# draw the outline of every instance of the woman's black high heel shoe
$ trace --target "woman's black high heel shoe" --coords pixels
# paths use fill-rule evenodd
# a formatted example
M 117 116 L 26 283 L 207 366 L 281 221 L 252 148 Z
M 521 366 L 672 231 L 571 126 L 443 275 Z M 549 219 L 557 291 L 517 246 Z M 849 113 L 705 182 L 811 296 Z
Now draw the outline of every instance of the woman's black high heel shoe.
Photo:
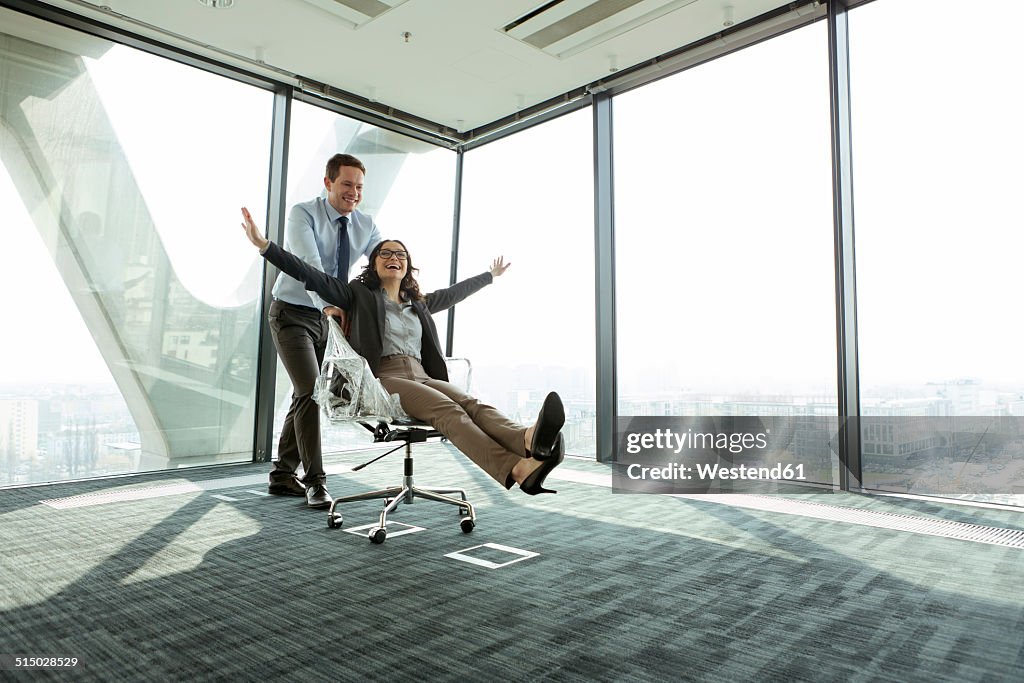
M 520 489 L 525 493 L 529 495 L 536 495 L 542 493 L 556 493 L 558 491 L 544 488 L 543 484 L 546 478 L 554 468 L 563 462 L 564 458 L 564 450 L 562 436 L 558 433 L 550 456 L 545 460 L 541 461 L 541 465 L 525 479 L 520 485 Z
M 565 421 L 564 407 L 557 392 L 549 392 L 539 412 L 536 425 L 527 455 L 538 460 L 546 460 L 552 457 L 556 442 L 560 435 L 560 431 Z

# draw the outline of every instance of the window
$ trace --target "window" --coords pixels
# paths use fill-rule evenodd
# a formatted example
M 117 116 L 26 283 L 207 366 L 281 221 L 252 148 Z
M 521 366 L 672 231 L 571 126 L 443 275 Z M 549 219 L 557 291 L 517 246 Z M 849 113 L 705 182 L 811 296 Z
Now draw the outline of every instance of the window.
M 494 258 L 502 254 L 513 265 L 494 284 L 456 307 L 454 352 L 473 361 L 474 392 L 516 421 L 531 425 L 548 390 L 558 390 L 566 407 L 566 453 L 595 456 L 595 361 L 592 112 L 588 109 L 569 114 L 466 153 L 459 258 L 460 279 L 486 271 Z
M 289 142 L 287 202 L 289 206 L 322 195 L 326 161 L 336 153 L 349 153 L 359 158 L 367 168 L 363 197 L 358 210 L 374 217 L 384 239 L 400 239 L 407 245 L 420 272 L 418 278 L 424 293 L 447 285 L 449 281 L 456 156 L 453 152 L 297 101 L 292 108 L 291 136 Z M 332 425 L 321 419 L 323 452 L 365 448 L 371 441 L 362 427 L 345 424 Z M 277 374 L 274 451 L 291 401 L 292 387 L 282 363 L 278 360 Z M 435 321 L 442 335 L 446 325 L 446 314 L 441 314 Z M 351 275 L 356 275 L 366 262 L 364 257 L 352 268 Z
M 266 195 L 272 100 L 268 92 L 106 41 L 0 9 L 4 35 L 0 55 L 0 147 L 3 151 L 0 184 L 7 242 L 0 255 L 0 285 L 7 314 L 20 333 L 5 335 L 0 355 L 1 399 L 25 414 L 32 433 L 1 455 L 0 483 L 29 482 L 252 459 L 259 260 L 238 233 L 238 207 L 243 201 L 259 211 Z M 7 432 L 10 412 L 0 411 L 0 433 Z M 209 341 L 205 350 L 188 341 L 200 336 Z
M 913 3 L 873 2 L 850 12 L 851 76 L 861 398 L 865 427 L 876 421 L 894 425 L 881 455 L 865 454 L 863 480 L 866 488 L 1024 504 L 1020 482 L 1024 480 L 1024 366 L 1020 361 L 1020 342 L 1024 329 L 1017 300 L 1020 289 L 1019 256 L 1024 249 L 1024 236 L 1019 228 L 1020 157 L 1024 156 L 1024 105 L 1016 87 L 1024 60 L 1015 29 L 1024 18 L 1024 8 L 1015 2 L 1002 7 L 998 22 L 980 13 L 964 12 L 961 4 L 943 0 L 929 4 L 926 12 Z
M 794 448 L 818 464 L 821 481 L 834 481 L 837 461 L 826 440 L 837 431 L 836 337 L 826 27 L 820 21 L 614 98 L 618 409 L 621 416 L 823 416 L 800 428 L 792 420 Z

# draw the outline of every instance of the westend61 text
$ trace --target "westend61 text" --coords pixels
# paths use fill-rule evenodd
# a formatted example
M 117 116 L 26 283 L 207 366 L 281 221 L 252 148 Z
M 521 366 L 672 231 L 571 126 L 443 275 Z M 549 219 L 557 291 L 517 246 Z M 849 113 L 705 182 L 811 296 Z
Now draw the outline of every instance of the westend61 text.
M 677 454 L 685 448 L 694 449 L 727 449 L 734 454 L 753 448 L 765 449 L 767 445 L 767 433 L 733 433 L 695 432 L 691 429 L 681 432 L 660 428 L 652 433 L 646 432 L 634 432 L 626 435 L 626 452 L 634 455 L 644 450 L 672 450 Z
M 687 481 L 695 479 L 700 481 L 753 480 L 779 480 L 800 481 L 805 480 L 803 464 L 791 465 L 777 464 L 771 467 L 752 467 L 745 465 L 734 467 L 722 467 L 717 464 L 704 464 L 698 463 L 693 466 L 672 463 L 661 467 L 647 467 L 637 464 L 631 464 L 627 469 L 627 476 L 634 480 L 668 480 Z

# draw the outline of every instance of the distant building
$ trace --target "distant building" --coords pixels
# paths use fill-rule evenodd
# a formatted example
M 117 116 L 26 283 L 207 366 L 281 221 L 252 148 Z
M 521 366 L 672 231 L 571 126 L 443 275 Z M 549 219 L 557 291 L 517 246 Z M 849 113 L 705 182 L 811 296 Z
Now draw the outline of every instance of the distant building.
M 13 470 L 21 462 L 35 459 L 38 453 L 39 401 L 34 399 L 0 399 L 0 467 Z

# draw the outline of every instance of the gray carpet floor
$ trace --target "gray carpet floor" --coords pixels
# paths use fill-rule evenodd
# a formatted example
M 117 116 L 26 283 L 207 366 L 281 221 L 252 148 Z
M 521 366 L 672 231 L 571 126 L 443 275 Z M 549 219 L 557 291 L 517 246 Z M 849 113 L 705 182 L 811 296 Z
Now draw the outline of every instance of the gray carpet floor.
M 478 527 L 463 535 L 454 509 L 424 501 L 398 511 L 387 542 L 377 546 L 350 530 L 376 521 L 378 502 L 345 505 L 343 529 L 327 529 L 325 512 L 308 510 L 301 499 L 265 496 L 265 466 L 240 465 L 0 491 L 0 655 L 77 657 L 76 670 L 0 671 L 2 680 L 179 681 L 878 681 L 1024 681 L 1024 550 L 792 515 L 764 512 L 690 498 L 612 494 L 608 487 L 579 482 L 608 473 L 598 463 L 569 461 L 559 469 L 576 482 L 557 481 L 558 495 L 532 498 L 500 488 L 445 443 L 418 447 L 417 482 L 464 485 L 478 509 Z M 1019 512 L 845 494 L 810 496 L 826 504 L 1019 529 L 1024 519 Z M 397 454 L 356 474 L 345 470 L 367 454 L 347 453 L 329 459 L 329 487 L 336 496 L 398 483 L 402 462 Z

